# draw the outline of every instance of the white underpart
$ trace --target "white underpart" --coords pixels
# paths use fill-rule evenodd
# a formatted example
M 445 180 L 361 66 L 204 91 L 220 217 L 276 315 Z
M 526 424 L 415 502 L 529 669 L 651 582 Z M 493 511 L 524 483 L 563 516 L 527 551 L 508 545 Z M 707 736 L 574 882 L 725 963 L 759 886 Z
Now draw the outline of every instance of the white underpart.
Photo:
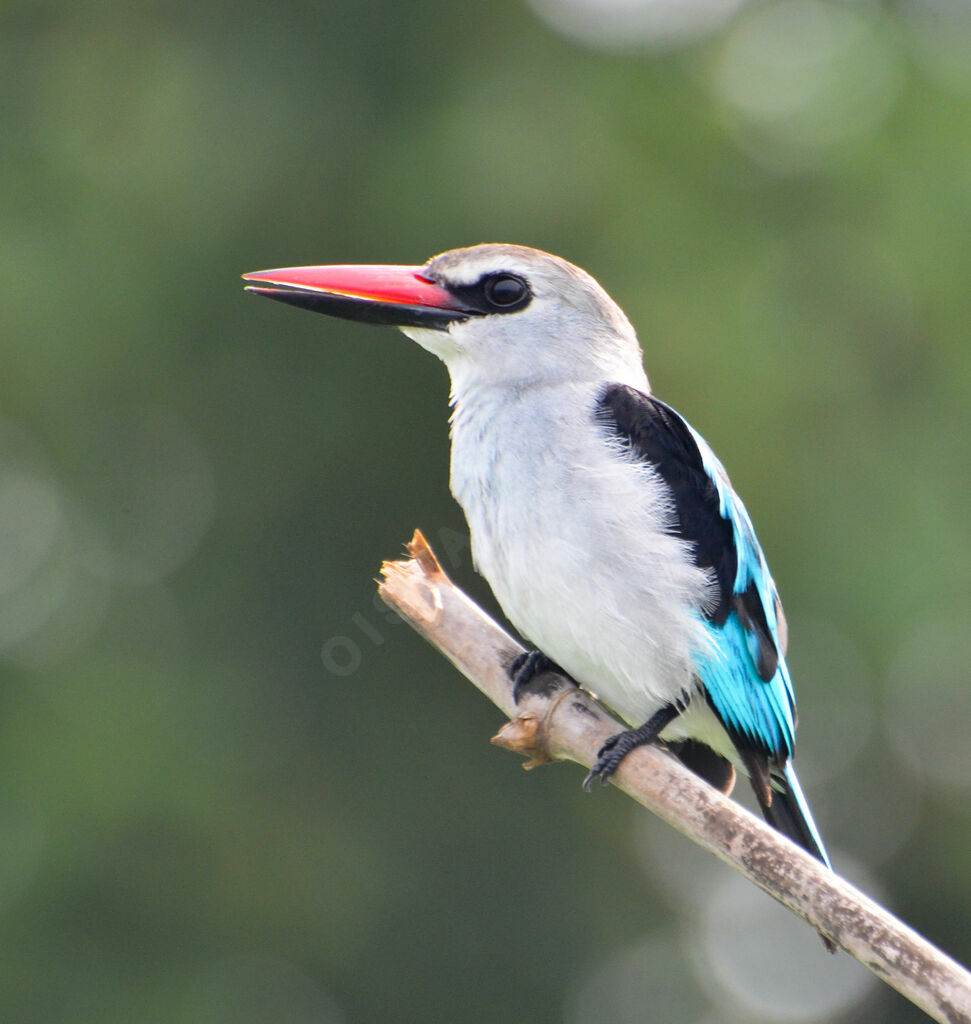
M 531 283 L 534 300 L 521 312 L 469 319 L 446 332 L 409 328 L 404 332 L 445 361 L 452 381 L 451 488 L 468 519 L 475 562 L 511 622 L 522 635 L 635 726 L 667 704 L 690 700 L 688 709 L 663 732 L 664 738 L 694 737 L 737 761 L 732 743 L 700 693 L 694 658 L 709 643 L 699 613 L 711 598 L 709 577 L 694 564 L 691 549 L 670 531 L 672 512 L 664 483 L 652 469 L 628 455 L 596 417 L 597 404 L 608 384 L 622 383 L 650 393 L 637 339 L 627 319 L 591 277 L 562 260 L 515 247 L 486 246 L 451 252 L 429 263 L 429 273 L 440 281 L 462 285 L 495 268 L 520 273 Z
M 531 388 L 516 398 L 492 388 L 457 395 L 452 427 L 452 490 L 468 517 L 475 561 L 511 622 L 528 639 L 632 723 L 639 724 L 659 708 L 694 691 L 693 657 L 705 639 L 694 611 L 707 599 L 708 578 L 693 564 L 686 546 L 666 529 L 670 516 L 662 484 L 653 472 L 605 444 L 606 431 L 593 420 L 598 395 L 590 387 L 564 384 Z

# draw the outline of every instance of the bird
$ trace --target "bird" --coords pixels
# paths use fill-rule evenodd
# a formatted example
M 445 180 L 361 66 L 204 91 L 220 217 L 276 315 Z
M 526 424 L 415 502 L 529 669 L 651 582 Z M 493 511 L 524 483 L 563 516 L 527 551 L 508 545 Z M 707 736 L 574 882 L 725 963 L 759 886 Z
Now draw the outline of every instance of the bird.
M 793 766 L 796 713 L 793 686 L 785 658 L 788 630 L 779 596 L 748 513 L 713 450 L 679 413 L 652 394 L 637 334 L 625 314 L 591 275 L 563 258 L 526 246 L 490 243 L 445 251 L 420 266 L 348 265 L 291 267 L 243 274 L 249 292 L 339 318 L 393 326 L 445 363 L 450 379 L 450 488 L 467 519 L 475 568 L 486 579 L 505 615 L 532 647 L 509 666 L 517 702 L 540 672 L 554 668 L 597 696 L 631 727 L 607 740 L 583 785 L 609 779 L 632 748 L 660 741 L 707 781 L 730 793 L 737 771 L 748 777 L 766 821 L 828 866 L 832 866 Z

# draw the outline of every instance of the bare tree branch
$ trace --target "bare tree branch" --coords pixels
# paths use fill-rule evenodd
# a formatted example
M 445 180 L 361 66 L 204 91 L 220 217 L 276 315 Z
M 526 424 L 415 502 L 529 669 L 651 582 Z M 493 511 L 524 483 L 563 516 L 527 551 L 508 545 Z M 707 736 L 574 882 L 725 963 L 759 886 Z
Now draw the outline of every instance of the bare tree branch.
M 890 913 L 656 747 L 640 747 L 627 757 L 612 780 L 621 790 L 742 873 L 942 1024 L 971 1024 L 971 974 Z M 419 531 L 408 546 L 411 559 L 383 564 L 380 596 L 512 719 L 492 741 L 530 757 L 527 768 L 552 760 L 571 760 L 590 768 L 603 741 L 624 727 L 591 698 L 556 675 L 549 675 L 549 686 L 514 705 L 507 665 L 523 649 L 448 579 Z

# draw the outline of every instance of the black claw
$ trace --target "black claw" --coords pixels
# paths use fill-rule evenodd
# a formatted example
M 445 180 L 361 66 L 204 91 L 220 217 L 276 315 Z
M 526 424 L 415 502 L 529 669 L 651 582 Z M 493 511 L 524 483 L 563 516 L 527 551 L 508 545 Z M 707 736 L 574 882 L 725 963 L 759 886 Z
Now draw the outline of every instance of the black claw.
M 605 785 L 608 777 L 602 774 L 601 762 L 599 760 L 590 770 L 584 779 L 581 787 L 587 792 L 591 791 L 593 782 L 599 777 L 601 780 L 601 784 Z
M 618 733 L 608 738 L 598 752 L 598 759 L 584 780 L 583 788 L 589 791 L 595 778 L 599 778 L 602 784 L 606 783 L 615 772 L 629 752 L 637 747 L 654 742 L 660 733 L 680 712 L 676 705 L 668 705 L 657 712 L 645 723 L 638 728 Z
M 547 672 L 553 672 L 566 677 L 566 673 L 557 664 L 539 650 L 534 649 L 520 653 L 515 657 L 509 665 L 508 672 L 513 683 L 513 698 L 517 704 L 528 686 L 535 678 Z
M 598 751 L 598 759 L 584 780 L 583 785 L 584 790 L 590 791 L 593 781 L 599 778 L 602 785 L 606 785 L 610 777 L 614 774 L 626 755 L 637 746 L 641 745 L 644 741 L 639 739 L 639 730 L 629 730 L 610 737 Z

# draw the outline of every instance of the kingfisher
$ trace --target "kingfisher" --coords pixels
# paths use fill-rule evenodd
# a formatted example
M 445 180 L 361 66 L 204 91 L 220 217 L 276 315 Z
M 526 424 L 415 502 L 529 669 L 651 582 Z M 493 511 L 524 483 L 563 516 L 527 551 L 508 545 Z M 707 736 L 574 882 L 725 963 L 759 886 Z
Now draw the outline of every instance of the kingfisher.
M 309 266 L 244 274 L 250 292 L 336 317 L 394 326 L 445 363 L 450 377 L 451 491 L 466 515 L 476 570 L 485 577 L 504 613 L 532 647 L 509 666 L 517 701 L 539 673 L 553 667 L 596 695 L 631 727 L 607 740 L 583 785 L 608 780 L 632 748 L 659 740 L 706 780 L 729 793 L 737 770 L 748 777 L 766 821 L 826 864 L 830 863 L 792 764 L 797 713 L 786 657 L 787 627 L 779 596 L 746 509 L 712 449 L 680 414 L 652 394 L 638 338 L 626 315 L 591 275 L 561 257 L 511 244 L 483 244 L 444 252 L 421 266 L 357 265 Z

